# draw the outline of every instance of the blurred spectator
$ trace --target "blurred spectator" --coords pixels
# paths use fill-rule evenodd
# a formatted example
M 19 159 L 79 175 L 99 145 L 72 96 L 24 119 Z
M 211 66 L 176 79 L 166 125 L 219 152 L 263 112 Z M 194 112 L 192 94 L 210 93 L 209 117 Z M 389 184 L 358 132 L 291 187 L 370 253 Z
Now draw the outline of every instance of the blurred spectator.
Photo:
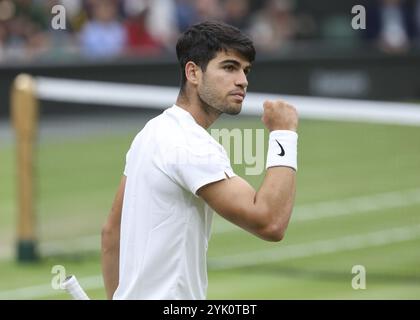
M 223 20 L 224 17 L 222 3 L 218 0 L 176 0 L 176 14 L 179 32 L 183 32 L 190 26 L 205 20 Z
M 414 11 L 410 1 L 402 0 L 375 0 L 377 1 L 372 1 L 367 9 L 367 21 L 366 36 L 383 50 L 387 52 L 398 52 L 407 50 L 415 35 L 415 24 Z
M 128 16 L 132 25 L 132 16 L 137 16 L 137 25 L 140 26 L 141 38 L 148 43 L 148 47 L 152 46 L 156 48 L 159 47 L 172 50 L 178 35 L 178 28 L 176 16 L 176 9 L 174 0 L 124 0 L 124 6 L 125 14 Z M 130 36 L 135 36 L 132 32 Z M 131 31 L 135 31 L 132 27 Z
M 35 4 L 30 0 L 17 0 L 13 2 L 9 0 L 0 0 L 0 20 L 2 21 L 3 29 L 2 33 L 7 33 L 2 35 L 3 56 L 12 57 L 16 59 L 27 59 L 34 55 L 41 53 L 48 48 L 49 38 L 45 32 L 48 25 L 48 22 L 43 12 L 43 8 Z
M 224 19 L 227 23 L 232 25 L 242 30 L 247 30 L 249 27 L 249 23 L 250 5 L 249 0 L 224 0 L 223 4 L 225 15 Z
M 80 36 L 82 48 L 82 52 L 87 56 L 94 57 L 106 57 L 115 56 L 122 53 L 126 44 L 126 34 L 124 28 L 118 19 L 117 9 L 118 9 L 116 1 L 112 0 L 97 0 L 91 2 L 93 19 L 87 22 L 81 31 Z
M 5 46 L 6 42 L 7 32 L 6 28 L 2 22 L 0 20 L 0 61 L 4 59 L 5 53 Z
M 195 23 L 198 19 L 197 12 L 196 13 L 195 7 L 193 3 L 193 0 L 177 0 L 176 3 L 176 16 L 177 20 L 178 28 L 180 32 L 184 32 L 188 27 Z
M 83 24 L 87 21 L 88 17 L 87 18 L 87 13 L 84 6 L 86 1 L 80 0 L 60 0 L 58 1 L 66 10 L 66 15 L 68 20 L 68 24 L 71 28 L 72 31 L 79 32 L 82 28 Z
M 44 33 L 48 38 L 49 46 L 42 51 L 42 56 L 38 55 L 38 58 L 50 59 L 53 58 L 63 59 L 72 54 L 78 54 L 78 44 L 75 40 L 74 35 L 74 31 L 71 18 L 81 10 L 81 1 L 75 0 L 68 8 L 65 6 L 69 0 L 42 0 L 44 15 L 52 20 L 54 14 L 61 14 L 61 11 L 52 14 L 52 10 L 54 6 L 59 5 L 63 6 L 65 9 L 65 20 L 60 20 L 60 23 L 64 23 L 64 29 L 55 30 L 50 22 L 48 29 L 48 33 Z
M 417 41 L 420 46 L 420 0 L 417 0 L 415 7 L 415 19 L 416 29 Z
M 83 9 L 83 1 L 81 0 L 58 0 L 57 2 L 64 7 L 65 7 L 67 16 L 68 18 L 72 19 L 78 15 Z
M 268 0 L 263 8 L 256 13 L 251 22 L 250 30 L 250 34 L 254 41 L 256 46 L 259 47 L 261 51 L 269 52 L 278 51 L 290 42 L 290 40 L 294 39 L 296 32 L 296 20 L 293 11 L 294 9 L 292 0 Z
M 335 9 L 328 11 L 329 5 L 326 0 L 315 4 L 309 1 L 287 0 L 98 0 L 0 0 L 0 61 L 10 59 L 71 59 L 82 54 L 89 57 L 112 57 L 126 54 L 142 56 L 173 52 L 178 35 L 191 25 L 204 20 L 222 20 L 239 28 L 250 34 L 260 52 L 275 52 L 289 48 L 295 48 L 322 45 L 334 46 L 343 45 L 357 47 L 360 34 L 386 52 L 397 52 L 420 47 L 420 0 L 363 0 L 367 8 L 367 29 L 363 32 L 354 32 L 349 26 L 349 14 L 345 5 L 335 5 Z M 66 30 L 54 30 L 51 25 L 53 15 L 50 8 L 58 4 L 65 8 L 66 18 Z M 412 46 L 416 38 L 418 42 L 418 47 Z
M 125 2 L 124 11 L 128 17 L 125 26 L 127 34 L 127 38 L 128 54 L 138 54 L 142 55 L 155 54 L 160 52 L 162 47 L 161 43 L 151 35 L 147 23 L 147 19 L 150 12 L 149 4 L 145 1 L 141 0 L 130 0 Z
M 196 17 L 197 21 L 193 22 L 195 23 L 200 21 L 211 20 L 218 20 L 223 18 L 223 12 L 221 4 L 219 0 L 197 0 L 193 2 L 194 4 L 194 8 L 196 12 Z
M 174 45 L 177 39 L 179 33 L 176 18 L 176 9 L 174 0 L 154 0 L 149 3 L 150 11 L 147 23 L 152 36 L 166 46 L 167 50 L 174 50 Z

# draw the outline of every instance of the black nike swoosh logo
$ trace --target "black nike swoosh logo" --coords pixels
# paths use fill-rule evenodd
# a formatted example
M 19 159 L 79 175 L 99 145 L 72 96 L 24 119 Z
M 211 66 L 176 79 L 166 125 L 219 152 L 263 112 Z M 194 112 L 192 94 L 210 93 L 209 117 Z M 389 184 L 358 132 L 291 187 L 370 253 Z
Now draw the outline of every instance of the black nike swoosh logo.
M 285 151 L 281 144 L 276 140 L 277 143 L 281 149 L 281 153 L 277 154 L 282 157 L 285 155 Z

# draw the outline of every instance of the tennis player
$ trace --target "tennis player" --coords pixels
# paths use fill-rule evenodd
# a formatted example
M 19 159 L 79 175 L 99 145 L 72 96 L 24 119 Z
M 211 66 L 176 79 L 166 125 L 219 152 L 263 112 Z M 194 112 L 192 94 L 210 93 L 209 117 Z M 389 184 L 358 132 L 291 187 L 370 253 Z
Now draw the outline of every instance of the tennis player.
M 211 137 L 206 130 L 223 113 L 234 115 L 239 114 L 248 86 L 247 76 L 255 57 L 255 51 L 252 41 L 237 29 L 227 24 L 216 22 L 203 22 L 189 28 L 178 40 L 176 50 L 182 73 L 180 93 L 174 105 L 147 123 L 134 139 L 127 154 L 124 173 L 109 216 L 102 232 L 102 259 L 103 277 L 108 298 L 119 299 L 206 299 L 207 281 L 206 257 L 212 219 L 212 209 L 226 219 L 264 240 L 279 241 L 283 238 L 292 212 L 295 194 L 295 179 L 297 167 L 297 133 L 298 117 L 294 108 L 283 101 L 266 101 L 262 109 L 262 121 L 270 132 L 265 178 L 257 192 L 248 183 L 233 172 L 229 159 L 223 147 Z

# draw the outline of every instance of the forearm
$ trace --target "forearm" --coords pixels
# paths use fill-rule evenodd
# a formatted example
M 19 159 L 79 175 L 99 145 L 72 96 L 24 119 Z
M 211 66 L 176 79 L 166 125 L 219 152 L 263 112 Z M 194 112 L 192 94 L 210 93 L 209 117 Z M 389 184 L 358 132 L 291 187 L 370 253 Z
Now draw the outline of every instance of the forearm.
M 274 130 L 270 132 L 268 146 L 266 167 L 267 167 L 265 178 L 262 185 L 255 198 L 255 204 L 259 212 L 263 212 L 269 233 L 275 235 L 275 239 L 282 239 L 288 224 L 292 211 L 294 202 L 296 185 L 297 155 L 297 144 L 298 136 L 296 132 L 292 130 Z
M 102 255 L 101 257 L 103 278 L 106 292 L 108 299 L 112 299 L 114 293 L 118 286 L 119 280 L 119 230 L 112 231 L 104 229 L 102 233 Z
M 287 167 L 272 167 L 267 169 L 266 175 L 262 184 L 255 197 L 255 207 L 257 208 L 257 212 L 262 212 L 265 216 L 265 221 L 268 221 L 268 228 L 276 228 L 280 234 L 278 238 L 282 238 L 287 228 L 291 215 L 294 203 L 296 188 L 296 171 Z
M 115 196 L 111 211 L 107 220 L 102 230 L 102 236 L 101 249 L 102 257 L 101 255 L 102 270 L 105 288 L 108 299 L 112 299 L 113 295 L 119 284 L 119 256 L 120 234 L 121 217 L 126 178 L 127 177 L 123 176 L 120 183 L 118 190 Z

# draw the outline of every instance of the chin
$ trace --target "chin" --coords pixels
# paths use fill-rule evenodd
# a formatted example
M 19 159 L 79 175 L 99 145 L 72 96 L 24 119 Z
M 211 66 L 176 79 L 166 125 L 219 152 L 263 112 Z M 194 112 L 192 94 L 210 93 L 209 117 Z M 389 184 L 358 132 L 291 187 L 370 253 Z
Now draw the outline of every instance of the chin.
M 224 113 L 231 115 L 236 115 L 240 113 L 241 111 L 242 105 L 238 105 L 236 106 L 227 106 L 225 109 Z

